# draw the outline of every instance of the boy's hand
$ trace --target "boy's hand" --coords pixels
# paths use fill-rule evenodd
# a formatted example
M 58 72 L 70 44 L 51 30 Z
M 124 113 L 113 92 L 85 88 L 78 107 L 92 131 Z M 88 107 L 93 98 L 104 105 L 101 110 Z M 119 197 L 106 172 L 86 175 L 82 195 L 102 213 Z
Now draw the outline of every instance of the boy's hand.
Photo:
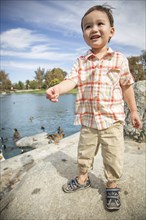
M 138 129 L 139 127 L 139 129 L 142 128 L 142 123 L 137 111 L 134 111 L 130 113 L 131 120 L 133 127 Z
M 54 86 L 50 88 L 46 91 L 46 98 L 53 102 L 58 102 L 59 93 L 59 89 L 58 86 Z

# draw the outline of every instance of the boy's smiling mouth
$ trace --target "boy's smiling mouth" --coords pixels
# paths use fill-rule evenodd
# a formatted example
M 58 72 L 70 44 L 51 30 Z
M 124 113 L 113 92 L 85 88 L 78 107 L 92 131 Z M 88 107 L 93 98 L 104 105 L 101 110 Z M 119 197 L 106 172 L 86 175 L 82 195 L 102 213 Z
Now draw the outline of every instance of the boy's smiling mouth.
M 101 37 L 100 35 L 94 35 L 89 38 L 92 40 L 94 40 L 95 38 L 95 40 Z

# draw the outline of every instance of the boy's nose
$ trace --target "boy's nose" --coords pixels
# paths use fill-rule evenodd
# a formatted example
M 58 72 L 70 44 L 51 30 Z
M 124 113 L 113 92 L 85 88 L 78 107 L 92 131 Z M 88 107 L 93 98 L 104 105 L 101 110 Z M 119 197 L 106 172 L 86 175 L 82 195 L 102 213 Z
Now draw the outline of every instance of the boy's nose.
M 98 26 L 96 25 L 95 24 L 92 28 L 92 32 L 98 32 Z

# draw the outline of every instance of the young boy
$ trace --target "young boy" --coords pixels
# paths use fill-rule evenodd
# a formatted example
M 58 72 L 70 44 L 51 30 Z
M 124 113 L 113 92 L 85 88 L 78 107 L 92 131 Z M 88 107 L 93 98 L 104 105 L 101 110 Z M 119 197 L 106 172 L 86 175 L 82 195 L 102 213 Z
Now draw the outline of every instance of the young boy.
M 134 82 L 129 70 L 128 62 L 124 55 L 118 52 L 114 52 L 111 48 L 108 48 L 108 43 L 114 34 L 114 21 L 111 9 L 108 7 L 98 5 L 100 6 L 94 6 L 88 10 L 82 18 L 81 25 L 85 42 L 92 48 L 83 56 L 79 57 L 73 67 L 71 72 L 64 81 L 46 91 L 46 97 L 53 102 L 57 102 L 60 95 L 69 91 L 76 87 L 78 88 L 76 100 L 75 124 L 81 124 L 80 138 L 78 148 L 78 164 L 79 172 L 78 176 L 71 180 L 63 186 L 63 190 L 68 193 L 83 189 L 90 187 L 89 172 L 93 167 L 94 158 L 98 151 L 99 146 L 100 144 L 102 153 L 105 172 L 105 176 L 107 180 L 106 187 L 106 207 L 110 210 L 115 210 L 119 209 L 120 205 L 119 189 L 117 185 L 117 182 L 122 175 L 123 165 L 124 141 L 123 135 L 124 113 L 124 105 L 123 96 L 130 110 L 131 120 L 133 127 L 137 128 L 141 128 L 142 124 L 138 114 L 132 85 Z

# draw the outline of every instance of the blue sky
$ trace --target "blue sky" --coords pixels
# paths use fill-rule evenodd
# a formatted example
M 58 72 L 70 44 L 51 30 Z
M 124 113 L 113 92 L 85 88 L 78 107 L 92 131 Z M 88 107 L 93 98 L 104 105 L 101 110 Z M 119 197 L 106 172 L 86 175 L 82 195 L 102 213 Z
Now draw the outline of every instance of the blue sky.
M 31 0 L 1 0 L 1 70 L 5 70 L 9 75 L 9 79 L 14 83 L 20 81 L 33 80 L 38 67 L 45 68 L 45 70 L 49 70 L 55 67 L 59 67 L 68 72 L 70 71 L 77 57 L 84 54 L 89 49 L 83 40 L 80 25 L 80 20 L 88 8 L 94 5 L 107 3 L 115 8 L 113 11 L 115 22 L 115 27 L 116 31 L 115 35 L 111 41 L 109 46 L 123 53 L 127 56 L 131 56 L 140 55 L 142 50 L 146 49 L 145 46 L 146 32 L 145 28 L 146 10 L 146 0 L 116 0 L 103 1 L 93 0 L 88 1 L 84 0 L 37 0 L 39 1 Z

